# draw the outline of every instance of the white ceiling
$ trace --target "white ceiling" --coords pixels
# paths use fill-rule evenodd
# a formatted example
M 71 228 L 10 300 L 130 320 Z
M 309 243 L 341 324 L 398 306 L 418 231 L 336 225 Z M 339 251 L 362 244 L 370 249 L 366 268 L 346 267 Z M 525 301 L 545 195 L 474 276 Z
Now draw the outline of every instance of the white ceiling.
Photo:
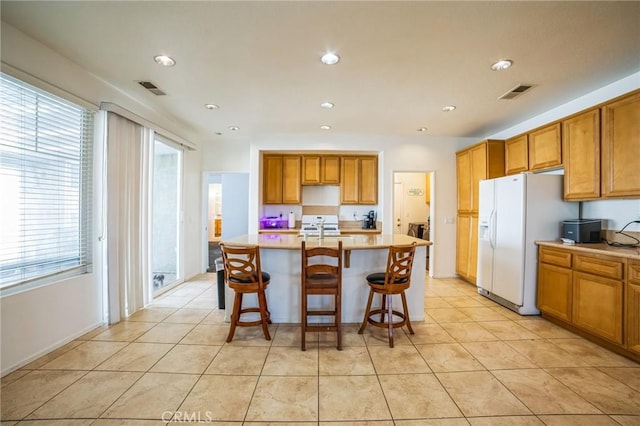
M 231 135 L 228 125 L 241 127 L 233 136 L 249 139 L 268 134 L 332 132 L 342 134 L 415 135 L 418 127 L 427 127 L 426 136 L 483 138 L 608 84 L 640 71 L 640 2 L 420 2 L 340 2 L 318 1 L 280 2 L 149 1 L 99 2 L 15 2 L 1 1 L 2 19 L 141 101 L 178 120 L 202 141 L 216 139 L 216 133 Z M 496 99 L 520 83 L 535 84 L 531 91 L 512 101 Z M 152 80 L 167 96 L 156 97 L 138 86 L 138 80 Z M 515 62 L 509 70 L 500 73 L 489 70 L 492 62 L 507 57 Z M 342 60 L 335 66 L 323 65 L 318 58 L 328 50 L 338 53 Z M 178 63 L 170 69 L 157 65 L 152 58 L 160 53 L 172 56 Z M 319 108 L 325 99 L 336 103 L 332 111 Z M 444 113 L 440 109 L 449 103 L 457 106 L 456 112 Z M 219 110 L 205 110 L 204 103 L 218 104 Z M 319 130 L 321 124 L 332 125 L 332 131 Z

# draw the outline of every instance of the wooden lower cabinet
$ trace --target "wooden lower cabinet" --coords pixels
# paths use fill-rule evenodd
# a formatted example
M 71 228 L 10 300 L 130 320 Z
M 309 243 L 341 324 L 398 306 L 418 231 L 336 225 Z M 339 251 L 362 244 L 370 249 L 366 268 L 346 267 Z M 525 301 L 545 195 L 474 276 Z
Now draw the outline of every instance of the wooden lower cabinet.
M 625 320 L 626 328 L 626 346 L 628 350 L 640 355 L 640 260 L 628 260 L 627 286 L 625 294 L 626 302 L 626 316 Z
M 469 282 L 475 284 L 477 275 L 477 256 L 478 234 L 478 217 L 475 215 L 459 215 L 457 219 L 457 232 L 456 257 L 456 273 Z
M 606 339 L 618 344 L 623 344 L 623 285 L 621 281 L 576 271 L 573 275 L 573 299 L 572 322 L 577 326 Z
M 560 319 L 570 322 L 572 318 L 572 298 L 573 294 L 572 289 L 572 270 L 558 266 L 544 263 L 539 263 L 538 268 L 538 278 L 537 301 L 538 309 Z

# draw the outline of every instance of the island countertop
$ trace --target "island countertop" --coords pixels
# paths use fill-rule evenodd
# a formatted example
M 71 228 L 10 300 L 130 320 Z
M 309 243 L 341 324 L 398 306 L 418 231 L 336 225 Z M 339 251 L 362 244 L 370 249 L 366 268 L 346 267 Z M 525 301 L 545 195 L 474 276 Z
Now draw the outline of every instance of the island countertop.
M 276 249 L 300 249 L 302 241 L 306 241 L 307 246 L 314 246 L 318 245 L 327 246 L 337 245 L 338 241 L 342 241 L 344 250 L 354 250 L 387 248 L 392 245 L 402 245 L 411 244 L 415 242 L 417 246 L 425 246 L 432 245 L 431 241 L 400 234 L 366 234 L 331 236 L 327 236 L 321 240 L 317 237 L 307 236 L 306 238 L 297 235 L 278 233 L 269 234 L 265 233 L 240 236 L 222 241 L 223 243 L 245 245 L 257 245 L 261 248 Z

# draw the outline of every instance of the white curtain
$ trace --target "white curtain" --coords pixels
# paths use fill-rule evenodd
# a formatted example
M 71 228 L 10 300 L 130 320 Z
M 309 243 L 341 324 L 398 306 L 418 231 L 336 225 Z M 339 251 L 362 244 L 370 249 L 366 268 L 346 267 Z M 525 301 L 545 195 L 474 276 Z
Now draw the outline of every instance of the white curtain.
M 150 259 L 151 211 L 151 164 L 153 156 L 153 131 L 109 111 L 108 115 L 107 138 L 107 260 L 109 323 L 113 324 L 130 315 L 148 303 L 150 299 L 151 265 Z

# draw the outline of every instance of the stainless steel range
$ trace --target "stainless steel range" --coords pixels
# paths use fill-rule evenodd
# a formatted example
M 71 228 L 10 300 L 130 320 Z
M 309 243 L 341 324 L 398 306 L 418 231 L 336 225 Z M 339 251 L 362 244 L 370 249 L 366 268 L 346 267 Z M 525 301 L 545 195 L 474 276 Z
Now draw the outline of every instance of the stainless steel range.
M 300 235 L 313 236 L 320 236 L 320 229 L 321 223 L 324 227 L 324 236 L 335 236 L 340 235 L 338 216 L 336 215 L 302 215 Z

